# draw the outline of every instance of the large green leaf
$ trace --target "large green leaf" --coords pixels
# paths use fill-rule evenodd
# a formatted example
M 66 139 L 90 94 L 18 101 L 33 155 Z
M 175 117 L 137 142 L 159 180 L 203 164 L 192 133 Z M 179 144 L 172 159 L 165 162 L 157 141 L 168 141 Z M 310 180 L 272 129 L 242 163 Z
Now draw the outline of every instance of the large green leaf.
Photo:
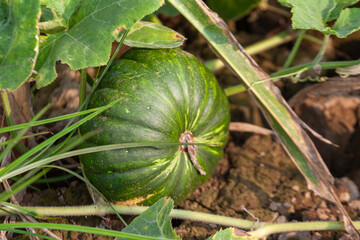
M 293 15 L 292 20 L 292 24 L 294 29 L 313 29 L 327 34 L 331 32 L 331 28 L 327 26 L 327 22 L 330 16 L 332 9 L 335 9 L 336 4 L 335 0 L 325 0 L 317 1 L 315 5 L 313 0 L 293 0 L 287 1 L 292 7 L 292 13 Z
M 268 121 L 279 137 L 285 149 L 295 164 L 304 176 L 308 184 L 308 187 L 314 191 L 319 195 L 335 203 L 343 215 L 346 229 L 354 238 L 358 239 L 358 233 L 351 220 L 335 193 L 333 184 L 334 180 L 313 143 L 302 127 L 304 124 L 291 109 L 282 96 L 278 88 L 270 81 L 268 76 L 244 50 L 229 30 L 225 22 L 213 12 L 200 0 L 169 0 L 204 36 L 208 40 L 212 47 L 231 69 L 235 73 L 240 77 L 245 85 L 260 107 Z M 290 3 L 299 1 L 295 0 Z
M 279 0 L 279 2 L 285 6 L 292 8 L 292 24 L 294 29 L 312 29 L 317 30 L 327 35 L 331 34 L 340 37 L 344 37 L 360 29 L 360 8 L 344 8 L 347 6 L 358 2 L 358 0 L 324 0 L 318 1 L 314 4 L 313 0 Z M 328 26 L 328 22 L 337 18 L 337 20 L 333 27 Z
M 342 10 L 339 17 L 333 27 L 333 29 L 336 33 L 335 34 L 339 37 L 345 37 L 350 34 L 360 29 L 360 8 L 347 8 L 343 10 Z
M 181 46 L 185 40 L 185 37 L 173 30 L 162 25 L 150 22 L 137 22 L 131 29 L 128 34 L 124 42 L 127 46 L 142 48 L 172 48 Z M 118 39 L 120 39 L 124 31 L 121 31 L 119 35 Z
M 38 31 L 36 27 L 38 16 L 40 13 L 40 5 L 39 0 L 18 1 L 12 0 L 0 0 L 0 89 L 4 89 L 15 90 L 28 79 L 31 74 L 34 67 L 34 62 L 37 56 L 38 50 Z
M 132 233 L 145 236 L 162 238 L 165 239 L 180 239 L 176 234 L 171 225 L 171 221 L 169 215 L 173 207 L 173 200 L 167 198 L 162 198 L 145 211 L 139 216 L 134 219 L 131 224 L 126 227 L 121 231 L 124 233 Z M 124 240 L 127 238 L 117 238 L 117 240 Z
M 221 0 L 223 1 L 215 0 L 207 0 L 206 2 L 211 9 L 219 14 L 222 18 L 227 19 L 237 19 L 248 13 L 250 11 L 257 6 L 257 4 L 262 0 Z
M 330 15 L 328 19 L 328 21 L 330 21 L 338 18 L 342 9 L 350 5 L 357 3 L 360 0 L 335 0 L 336 4 L 335 8 L 332 10 Z
M 79 69 L 107 64 L 111 49 L 111 43 L 118 28 L 129 28 L 137 21 L 156 10 L 163 4 L 164 0 L 89 0 L 87 1 L 79 1 L 76 7 L 76 11 L 71 15 L 67 21 L 67 27 L 66 31 L 54 34 L 50 34 L 41 44 L 38 60 L 36 64 L 36 69 L 39 73 L 37 86 L 42 87 L 47 85 L 55 79 L 56 75 L 54 66 L 56 61 L 59 60 L 70 65 L 71 69 Z M 64 14 L 70 15 L 71 9 L 67 11 L 64 10 Z

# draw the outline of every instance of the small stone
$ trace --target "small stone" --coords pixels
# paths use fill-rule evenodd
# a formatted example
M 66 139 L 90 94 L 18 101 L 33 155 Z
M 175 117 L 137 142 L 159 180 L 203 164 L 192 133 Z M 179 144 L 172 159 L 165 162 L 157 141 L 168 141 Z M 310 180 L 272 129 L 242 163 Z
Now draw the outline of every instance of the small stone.
M 277 218 L 278 220 L 279 214 L 278 212 L 271 212 L 272 223 L 273 222 L 277 223 L 276 222 Z
M 360 192 L 356 184 L 351 180 L 347 177 L 343 177 L 339 179 L 336 179 L 336 184 L 340 186 L 345 188 L 347 193 L 345 197 L 343 198 L 347 200 L 346 202 L 347 202 L 358 199 L 360 196 Z M 339 197 L 341 201 L 341 193 Z
M 292 185 L 292 190 L 296 191 L 297 192 L 301 191 L 300 190 L 300 187 L 298 185 L 294 185 L 293 187 Z
M 340 240 L 351 240 L 352 239 L 349 234 L 345 234 L 338 239 Z
M 279 207 L 279 203 L 273 202 L 271 202 L 269 206 L 269 209 L 273 211 L 277 211 Z
M 326 208 L 318 208 L 316 211 L 316 213 L 318 216 L 320 220 L 328 220 L 330 218 L 329 213 L 330 215 L 330 210 Z
M 283 207 L 288 208 L 292 207 L 291 206 L 289 203 L 285 202 L 284 204 L 283 202 Z
M 310 232 L 286 232 L 288 233 L 283 233 L 279 235 L 278 240 L 290 240 L 294 239 L 299 240 L 307 240 L 311 239 L 311 235 Z
M 311 192 L 309 191 L 307 191 L 304 196 L 306 197 L 304 198 L 310 199 L 311 197 Z
M 282 223 L 286 223 L 287 222 L 287 218 L 283 215 L 281 215 L 276 219 L 275 223 L 281 224 Z
M 360 211 L 360 200 L 354 200 L 350 202 L 349 205 L 349 206 L 355 210 Z
M 217 225 L 212 223 L 211 223 L 208 225 L 212 228 L 217 228 Z
M 319 203 L 319 208 L 327 208 L 327 204 L 326 201 L 321 201 L 320 205 Z
M 314 232 L 311 238 L 311 240 L 318 240 L 322 239 L 322 237 L 320 233 L 318 232 Z

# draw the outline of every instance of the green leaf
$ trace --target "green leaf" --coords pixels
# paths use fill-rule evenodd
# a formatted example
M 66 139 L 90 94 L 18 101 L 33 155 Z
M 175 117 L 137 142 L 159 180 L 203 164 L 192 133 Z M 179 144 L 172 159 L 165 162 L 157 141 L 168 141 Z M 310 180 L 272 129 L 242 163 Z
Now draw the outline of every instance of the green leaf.
M 38 53 L 38 31 L 36 27 L 38 16 L 40 13 L 40 5 L 39 0 L 20 1 L 10 0 L 0 0 L 0 81 L 0 89 L 4 89 L 15 90 L 27 80 L 31 76 L 34 66 L 34 62 Z
M 61 16 L 65 23 L 65 27 L 68 28 L 69 28 L 69 24 L 70 18 L 74 13 L 77 8 L 77 7 L 79 4 L 80 0 L 63 0 L 59 1 L 49 0 L 41 0 L 41 4 L 45 5 L 47 8 L 51 9 L 57 13 L 57 15 Z
M 287 0 L 278 0 L 278 2 L 282 5 L 286 7 L 289 7 L 290 9 L 291 5 L 292 4 L 288 3 L 288 0 Z
M 328 21 L 330 21 L 338 18 L 342 9 L 350 5 L 357 3 L 360 0 L 335 0 L 336 4 L 335 8 L 332 10 L 330 15 L 328 19 Z
M 185 37 L 173 30 L 162 25 L 154 23 L 148 22 L 137 22 L 131 29 L 126 38 L 124 42 L 127 45 L 132 47 L 147 48 L 172 48 L 181 46 L 185 40 Z M 118 38 L 122 38 L 121 37 L 124 31 L 123 30 Z
M 105 0 L 90 0 L 88 1 L 81 1 L 76 7 L 76 12 L 69 17 L 68 21 L 68 29 L 64 32 L 49 35 L 41 44 L 38 60 L 36 64 L 36 69 L 39 74 L 37 84 L 38 88 L 48 85 L 55 79 L 56 75 L 54 66 L 56 61 L 59 60 L 70 65 L 71 69 L 78 69 L 97 66 L 106 64 L 110 54 L 111 48 L 111 43 L 115 37 L 116 29 L 122 27 L 128 29 L 137 21 L 156 10 L 163 4 L 163 0 L 125 0 L 121 1 Z M 67 13 L 64 9 L 64 14 Z
M 315 5 L 312 0 L 278 0 L 281 4 L 292 8 L 292 25 L 294 29 L 312 29 L 317 30 L 327 35 L 331 34 L 340 37 L 344 37 L 360 29 L 360 8 L 348 8 L 342 9 L 345 7 L 358 2 L 358 0 L 325 0 L 317 1 Z M 326 24 L 328 22 L 337 18 L 335 25 L 332 28 Z
M 225 0 L 221 1 L 217 0 L 208 0 L 206 1 L 210 9 L 211 9 L 217 13 L 224 19 L 228 20 L 233 19 L 239 19 L 250 11 L 257 6 L 257 4 L 262 0 Z
M 327 22 L 330 15 L 331 11 L 335 8 L 336 4 L 335 0 L 326 0 L 316 1 L 315 5 L 313 0 L 289 0 L 286 2 L 292 6 L 292 15 L 293 13 L 292 21 L 292 25 L 294 29 L 312 29 L 317 30 L 325 34 L 329 34 L 331 32 L 331 28 L 326 25 L 326 21 Z
M 249 235 L 244 231 L 234 228 L 226 228 L 228 229 L 218 231 L 216 234 L 208 238 L 207 240 L 257 240 L 257 238 L 252 237 Z
M 139 216 L 134 219 L 131 224 L 126 227 L 121 231 L 124 233 L 132 233 L 145 236 L 162 238 L 165 239 L 180 239 L 172 228 L 171 224 L 171 220 L 169 216 L 170 212 L 173 207 L 173 200 L 166 198 L 162 198 L 145 211 Z M 127 238 L 117 238 L 117 240 L 124 240 Z
M 343 10 L 342 10 L 339 17 L 335 23 L 332 30 L 336 31 L 336 36 L 343 38 L 352 33 L 360 29 L 360 8 L 347 8 Z
M 57 20 L 49 20 L 51 21 L 41 22 L 38 25 L 38 26 L 41 33 L 52 34 L 64 31 L 65 29 L 65 27 L 61 21 Z

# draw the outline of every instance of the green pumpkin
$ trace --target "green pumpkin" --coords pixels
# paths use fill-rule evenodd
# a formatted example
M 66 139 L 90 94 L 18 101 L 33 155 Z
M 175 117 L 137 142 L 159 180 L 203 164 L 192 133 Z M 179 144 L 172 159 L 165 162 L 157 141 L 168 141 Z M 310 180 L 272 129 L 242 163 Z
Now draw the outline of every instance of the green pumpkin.
M 180 49 L 153 50 L 145 49 L 132 49 L 115 62 L 101 82 L 91 99 L 88 107 L 93 108 L 105 105 L 119 98 L 123 100 L 109 109 L 81 126 L 80 130 L 82 134 L 96 130 L 101 132 L 87 139 L 83 147 L 90 147 L 102 145 L 119 143 L 184 142 L 214 143 L 218 145 L 164 146 L 142 147 L 99 152 L 80 156 L 84 174 L 95 187 L 109 200 L 115 202 L 129 202 L 148 205 L 165 196 L 171 197 L 177 204 L 208 179 L 223 155 L 222 149 L 228 138 L 228 129 L 230 116 L 228 99 L 210 71 L 203 66 L 197 58 Z M 189 158 L 192 153 L 196 158 L 198 166 Z

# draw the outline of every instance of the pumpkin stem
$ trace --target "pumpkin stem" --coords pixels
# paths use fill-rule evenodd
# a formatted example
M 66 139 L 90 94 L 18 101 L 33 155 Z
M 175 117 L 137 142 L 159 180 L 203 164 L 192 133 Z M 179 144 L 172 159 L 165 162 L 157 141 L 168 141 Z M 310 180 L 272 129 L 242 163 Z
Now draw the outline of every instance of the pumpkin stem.
M 179 149 L 184 152 L 188 152 L 189 154 L 190 159 L 201 175 L 206 175 L 206 173 L 198 162 L 196 156 L 196 154 L 198 147 L 197 145 L 181 145 L 180 144 Z M 194 138 L 192 134 L 193 133 L 186 131 L 188 132 L 184 132 L 180 137 L 179 142 L 186 143 L 194 143 Z

